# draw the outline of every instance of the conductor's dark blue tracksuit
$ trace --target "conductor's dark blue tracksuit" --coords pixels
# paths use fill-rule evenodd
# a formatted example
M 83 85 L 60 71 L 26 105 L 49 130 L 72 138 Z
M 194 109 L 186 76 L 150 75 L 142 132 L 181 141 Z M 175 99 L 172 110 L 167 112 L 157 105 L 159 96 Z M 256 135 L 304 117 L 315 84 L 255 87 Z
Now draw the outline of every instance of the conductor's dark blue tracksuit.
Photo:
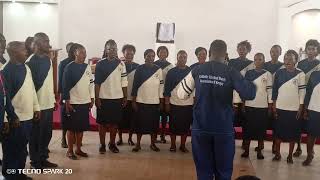
M 233 91 L 235 89 L 243 100 L 251 100 L 255 98 L 256 88 L 254 84 L 244 79 L 240 73 L 232 68 L 220 62 L 215 61 L 211 61 L 195 67 L 180 84 L 178 91 L 178 96 L 181 98 L 187 98 L 193 91 L 195 88 L 195 96 L 197 100 L 194 105 L 193 115 L 192 136 L 192 145 L 194 161 L 196 166 L 198 179 L 201 180 L 211 180 L 214 178 L 217 180 L 231 180 L 233 168 L 233 160 L 235 152 L 235 147 L 233 123 L 234 116 L 232 107 Z

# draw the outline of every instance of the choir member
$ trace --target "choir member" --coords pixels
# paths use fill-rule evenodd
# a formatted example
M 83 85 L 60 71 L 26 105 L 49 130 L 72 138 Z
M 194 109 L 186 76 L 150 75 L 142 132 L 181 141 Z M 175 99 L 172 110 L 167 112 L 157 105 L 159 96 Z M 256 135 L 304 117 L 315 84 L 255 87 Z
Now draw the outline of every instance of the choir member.
M 119 125 L 119 140 L 116 145 L 122 145 L 123 143 L 122 137 L 122 133 L 124 129 L 127 129 L 129 132 L 128 144 L 131 146 L 135 145 L 133 141 L 132 142 L 133 127 L 135 119 L 135 114 L 132 108 L 131 101 L 132 100 L 131 95 L 132 87 L 134 76 L 136 69 L 139 65 L 133 61 L 136 50 L 134 46 L 129 44 L 123 46 L 122 51 L 125 59 L 125 63 L 127 74 L 128 83 L 127 92 L 127 104 L 125 108 L 124 106 L 123 113 L 123 117 Z
M 245 120 L 243 123 L 243 138 L 244 142 L 245 150 L 241 157 L 248 158 L 249 154 L 250 144 L 251 140 L 258 140 L 257 159 L 264 159 L 262 152 L 264 141 L 268 123 L 268 114 L 270 114 L 272 110 L 272 77 L 271 73 L 263 69 L 263 67 L 265 60 L 265 56 L 261 53 L 257 53 L 254 57 L 255 69 L 246 72 L 245 79 L 249 80 L 255 84 L 257 89 L 255 100 L 245 101 Z
M 195 63 L 190 66 L 191 70 L 192 69 L 200 64 L 204 64 L 206 60 L 207 56 L 207 50 L 203 47 L 198 47 L 197 49 L 196 47 L 195 54 L 197 56 L 198 62 Z
M 298 59 L 298 54 L 294 50 L 290 50 L 286 52 L 284 59 L 285 68 L 278 70 L 275 75 L 272 93 L 273 107 L 274 114 L 276 119 L 274 127 L 275 145 L 276 152 L 273 161 L 280 161 L 281 157 L 280 150 L 280 145 L 282 141 L 289 141 L 289 154 L 287 158 L 287 163 L 292 164 L 294 159 L 292 159 L 295 142 L 300 136 L 300 119 L 303 112 L 303 107 L 306 87 L 305 82 L 305 73 L 295 67 Z
M 9 42 L 7 50 L 10 58 L 8 63 L 4 67 L 2 72 L 8 89 L 7 94 L 12 101 L 15 113 L 17 117 L 15 121 L 10 123 L 11 125 L 9 134 L 7 135 L 2 144 L 3 154 L 3 164 L 2 173 L 7 180 L 16 179 L 32 179 L 23 174 L 8 174 L 8 169 L 24 169 L 25 167 L 27 155 L 27 145 L 31 134 L 33 121 L 38 122 L 40 113 L 40 109 L 37 96 L 32 78 L 31 71 L 25 63 L 27 56 L 27 51 L 23 42 Z M 3 81 L 1 76 L 0 80 Z
M 33 123 L 33 127 L 31 135 L 29 148 L 30 154 L 31 163 L 32 167 L 37 168 L 57 167 L 58 165 L 49 161 L 48 162 L 49 155 L 49 151 L 48 147 L 50 143 L 52 136 L 53 117 L 53 113 L 56 101 L 54 92 L 53 71 L 52 61 L 51 61 L 49 56 L 51 47 L 49 37 L 44 33 L 38 33 L 34 35 L 34 46 L 35 50 L 34 54 L 27 63 L 31 71 L 33 80 L 37 94 L 41 112 L 41 120 L 37 123 Z
M 67 130 L 68 144 L 68 149 L 67 156 L 71 159 L 77 159 L 76 155 L 83 157 L 88 157 L 88 154 L 82 151 L 81 148 L 82 140 L 83 136 L 83 132 L 89 129 L 89 112 L 92 107 L 94 103 L 94 91 L 93 78 L 90 65 L 84 62 L 86 58 L 86 50 L 82 45 L 78 44 L 73 44 L 72 46 L 74 49 L 73 53 L 70 58 L 75 60 L 69 63 L 65 68 L 63 75 L 62 88 L 63 99 L 65 102 L 66 113 L 68 117 L 65 121 L 65 129 Z M 76 143 L 76 150 L 74 155 L 73 148 L 73 144 Z
M 59 96 L 61 96 L 62 92 L 62 85 L 63 73 L 66 66 L 73 61 L 75 60 L 71 58 L 74 57 L 74 49 L 76 48 L 72 48 L 73 42 L 69 42 L 66 46 L 66 49 L 68 56 L 67 58 L 61 61 L 58 67 L 58 90 Z M 61 147 L 63 148 L 67 148 L 68 146 L 66 140 L 66 135 L 67 131 L 65 128 L 65 122 L 66 116 L 65 109 L 65 104 L 62 98 L 60 97 L 60 116 L 62 132 L 61 143 Z
M 310 76 L 312 72 L 320 69 L 320 62 L 317 58 L 317 56 L 319 52 L 320 45 L 318 41 L 313 39 L 306 41 L 305 51 L 307 55 L 307 58 L 303 60 L 298 63 L 297 68 L 301 70 L 305 73 L 306 81 L 305 79 L 306 84 L 308 83 Z M 295 157 L 299 157 L 302 153 L 301 144 L 301 139 L 300 137 L 297 141 L 298 146 L 297 147 L 296 151 L 294 154 Z M 308 121 L 301 121 L 301 132 L 304 132 L 306 129 L 306 122 Z
M 283 63 L 279 61 L 279 58 L 282 53 L 282 49 L 280 45 L 273 45 L 270 50 L 270 52 L 271 60 L 265 63 L 264 65 L 264 69 L 268 71 L 272 74 L 274 80 L 274 76 L 277 71 L 281 68 L 285 68 L 284 67 Z M 271 112 L 268 117 L 268 129 L 270 129 L 274 130 L 273 128 L 274 120 L 274 116 Z M 274 147 L 275 141 L 273 136 L 273 138 L 272 152 L 273 154 L 275 153 L 275 149 Z M 256 152 L 258 149 L 258 147 L 256 147 Z M 262 148 L 264 148 L 263 146 Z
M 316 138 L 320 138 L 320 108 L 319 104 L 320 100 L 320 70 L 316 70 L 318 71 L 315 71 L 311 74 L 307 85 L 305 101 L 305 107 L 307 111 L 306 114 L 308 118 L 307 123 L 307 131 L 308 135 L 307 146 L 307 157 L 305 161 L 303 163 L 304 167 L 310 165 L 313 159 L 314 155 L 313 147 L 314 147 L 315 142 Z
M 184 50 L 180 50 L 177 55 L 177 66 L 168 71 L 168 73 L 166 77 L 164 93 L 165 101 L 165 108 L 166 112 L 168 112 L 170 116 L 170 120 L 169 124 L 171 135 L 171 143 L 170 152 L 176 152 L 176 136 L 181 134 L 181 144 L 179 150 L 182 152 L 189 152 L 185 145 L 188 134 L 190 130 L 190 126 L 192 122 L 192 118 L 193 98 L 192 96 L 186 100 L 182 100 L 177 97 L 177 88 L 179 84 L 186 76 L 191 70 L 186 64 L 187 60 L 187 54 Z
M 161 68 L 163 73 L 163 79 L 165 80 L 168 71 L 174 67 L 167 59 L 169 55 L 169 51 L 167 47 L 163 46 L 160 46 L 157 50 L 157 55 L 159 59 L 153 63 L 155 64 Z M 169 117 L 167 113 L 162 111 L 160 112 L 161 120 L 161 128 L 160 133 L 161 143 L 166 143 L 165 135 L 165 131 Z M 163 107 L 162 109 L 164 109 Z M 161 105 L 162 107 L 162 104 Z
M 103 155 L 106 151 L 105 139 L 107 128 L 109 126 L 110 134 L 110 141 L 108 145 L 111 152 L 115 153 L 119 153 L 119 150 L 116 145 L 115 140 L 118 126 L 120 121 L 123 117 L 123 107 L 125 107 L 127 102 L 127 88 L 128 84 L 125 63 L 118 59 L 117 50 L 118 50 L 116 42 L 113 40 L 108 40 L 105 44 L 104 53 L 105 51 L 104 59 L 100 60 L 96 65 L 95 74 L 95 102 L 97 109 L 97 122 L 100 126 L 99 127 L 100 146 L 99 151 Z
M 151 49 L 147 49 L 144 54 L 145 64 L 139 66 L 136 70 L 134 77 L 133 85 L 132 90 L 132 104 L 133 108 L 136 112 L 135 132 L 137 133 L 137 142 L 135 148 L 131 151 L 136 152 L 141 151 L 141 139 L 143 134 L 151 134 L 151 144 L 150 149 L 157 152 L 161 150 L 155 145 L 156 141 L 157 131 L 159 127 L 159 120 L 160 110 L 163 110 L 161 104 L 163 104 L 163 92 L 164 88 L 163 81 L 162 68 L 154 64 L 155 52 Z

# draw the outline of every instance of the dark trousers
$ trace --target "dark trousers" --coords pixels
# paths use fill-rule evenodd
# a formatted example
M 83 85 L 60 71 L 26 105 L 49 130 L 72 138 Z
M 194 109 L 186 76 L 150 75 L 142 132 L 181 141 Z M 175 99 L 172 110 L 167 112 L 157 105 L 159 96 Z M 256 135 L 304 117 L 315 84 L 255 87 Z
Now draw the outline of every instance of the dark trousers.
M 235 151 L 235 142 L 233 134 L 229 135 L 217 135 L 203 134 L 199 132 L 192 132 L 192 144 L 193 156 L 196 168 L 198 180 L 213 180 L 214 177 L 217 180 L 231 180 L 233 169 L 233 162 Z
M 41 166 L 41 163 L 49 158 L 49 152 L 48 147 L 52 137 L 53 121 L 53 109 L 48 109 L 46 110 L 42 110 L 41 113 L 41 118 L 38 122 L 34 122 L 32 128 L 30 143 L 29 147 L 30 153 L 31 166 L 32 165 L 37 167 Z
M 20 126 L 20 127 L 14 129 L 10 127 L 10 131 L 8 135 L 4 137 L 2 144 L 3 153 L 2 168 L 2 173 L 6 180 L 14 180 L 19 179 L 25 177 L 26 176 L 22 174 L 18 174 L 18 170 L 16 169 L 24 169 L 25 167 L 26 160 L 27 156 L 27 150 L 28 138 L 30 137 L 32 128 L 32 122 L 33 121 L 30 120 L 26 121 L 21 121 Z M 15 173 L 13 173 L 11 169 L 15 169 Z

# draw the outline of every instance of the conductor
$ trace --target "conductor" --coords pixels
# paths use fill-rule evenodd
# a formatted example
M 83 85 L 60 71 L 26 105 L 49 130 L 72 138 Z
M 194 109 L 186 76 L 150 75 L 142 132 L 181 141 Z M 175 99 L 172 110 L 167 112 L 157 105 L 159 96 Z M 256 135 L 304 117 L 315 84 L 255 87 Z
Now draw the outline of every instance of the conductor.
M 233 162 L 235 151 L 235 144 L 233 122 L 234 118 L 232 106 L 233 90 L 235 90 L 239 93 L 242 100 L 251 100 L 255 98 L 256 92 L 256 88 L 254 84 L 244 79 L 240 73 L 226 65 L 225 59 L 227 52 L 227 46 L 225 42 L 221 40 L 215 40 L 210 44 L 209 57 L 210 61 L 200 65 L 194 68 L 179 85 L 177 93 L 179 98 L 184 99 L 191 95 L 196 88 L 195 97 L 196 101 L 194 105 L 193 115 L 192 136 L 192 144 L 193 156 L 196 168 L 198 180 L 223 180 L 231 180 L 233 168 Z

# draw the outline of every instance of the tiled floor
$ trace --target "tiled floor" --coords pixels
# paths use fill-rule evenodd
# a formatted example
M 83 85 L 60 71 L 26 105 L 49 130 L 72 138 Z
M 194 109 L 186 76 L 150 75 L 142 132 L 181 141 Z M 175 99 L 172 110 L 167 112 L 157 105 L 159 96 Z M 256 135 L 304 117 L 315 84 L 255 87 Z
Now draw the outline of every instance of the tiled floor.
M 298 158 L 294 158 L 294 164 L 291 165 L 286 163 L 286 158 L 288 154 L 288 150 L 289 146 L 287 143 L 281 145 L 282 158 L 281 162 L 273 162 L 272 160 L 273 156 L 271 152 L 272 144 L 271 142 L 266 142 L 265 147 L 264 153 L 265 159 L 263 160 L 257 160 L 256 155 L 253 148 L 251 148 L 251 152 L 250 159 L 257 176 L 264 180 L 320 180 L 320 146 L 315 145 L 315 157 L 311 166 L 306 167 L 302 166 L 302 162 L 306 159 L 306 144 L 302 144 L 303 152 L 302 156 Z M 239 147 L 241 143 L 237 141 L 238 147 Z
M 54 135 L 50 145 L 51 154 L 50 155 L 50 160 L 59 164 L 61 169 L 72 169 L 72 175 L 31 175 L 37 180 L 51 180 L 55 179 L 70 180 L 76 179 L 83 180 L 105 179 L 116 180 L 146 180 L 150 179 L 155 180 L 191 180 L 196 179 L 191 153 L 183 154 L 179 152 L 175 153 L 168 152 L 169 147 L 169 143 L 159 145 L 161 152 L 157 153 L 150 151 L 148 147 L 150 136 L 143 136 L 143 150 L 137 154 L 131 152 L 132 147 L 125 145 L 120 148 L 121 153 L 117 154 L 112 154 L 108 152 L 103 156 L 98 153 L 98 132 L 86 132 L 84 136 L 84 143 L 83 150 L 89 153 L 90 157 L 87 159 L 82 159 L 75 161 L 71 161 L 65 157 L 66 150 L 60 147 L 60 137 L 61 131 L 54 131 Z M 237 147 L 234 165 L 234 173 L 233 177 L 246 174 L 255 174 L 263 180 L 316 180 L 320 179 L 320 158 L 316 154 L 320 154 L 320 146 L 315 146 L 316 158 L 311 166 L 307 168 L 300 165 L 305 157 L 305 149 L 302 157 L 294 160 L 294 165 L 287 165 L 285 159 L 288 145 L 284 143 L 282 150 L 283 161 L 279 162 L 272 162 L 271 143 L 267 142 L 265 146 L 265 160 L 257 160 L 255 152 L 253 150 L 255 143 L 252 143 L 251 159 L 241 159 L 239 155 L 243 152 L 240 148 L 241 141 L 237 141 Z M 186 146 L 191 150 L 190 138 Z M 124 140 L 126 140 L 126 135 L 124 135 Z M 29 164 L 25 167 L 29 169 Z

